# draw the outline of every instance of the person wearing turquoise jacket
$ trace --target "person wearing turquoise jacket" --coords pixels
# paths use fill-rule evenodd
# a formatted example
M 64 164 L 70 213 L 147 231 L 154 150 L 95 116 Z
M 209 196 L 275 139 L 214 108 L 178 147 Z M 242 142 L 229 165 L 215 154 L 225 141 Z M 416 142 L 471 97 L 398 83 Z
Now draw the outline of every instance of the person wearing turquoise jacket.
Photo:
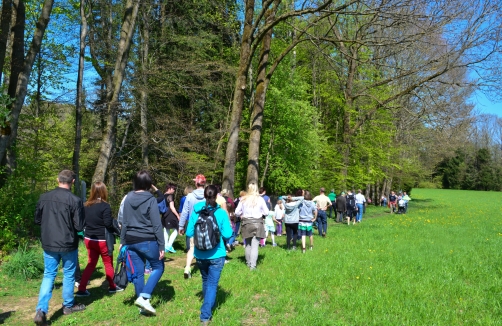
M 203 303 L 201 307 L 200 319 L 202 325 L 208 325 L 212 316 L 212 310 L 216 302 L 217 289 L 222 270 L 225 264 L 226 250 L 223 239 L 227 240 L 231 237 L 233 232 L 227 212 L 220 207 L 216 202 L 217 193 L 217 189 L 214 185 L 210 185 L 204 189 L 204 196 L 205 200 L 196 204 L 189 219 L 188 227 L 186 229 L 186 235 L 190 237 L 194 236 L 195 223 L 197 222 L 199 213 L 206 205 L 209 209 L 214 210 L 214 215 L 220 231 L 221 236 L 219 245 L 210 250 L 204 251 L 194 247 L 194 255 L 202 277 L 202 283 Z

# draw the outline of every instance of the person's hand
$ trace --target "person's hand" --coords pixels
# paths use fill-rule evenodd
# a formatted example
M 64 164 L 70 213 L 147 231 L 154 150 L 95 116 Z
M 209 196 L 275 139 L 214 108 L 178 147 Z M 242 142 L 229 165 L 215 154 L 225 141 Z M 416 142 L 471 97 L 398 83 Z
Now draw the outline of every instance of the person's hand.
M 159 190 L 155 187 L 155 185 L 154 186 L 152 183 L 151 188 L 155 191 Z
M 121 243 L 119 246 L 119 252 L 120 252 L 123 245 Z
M 182 235 L 186 234 L 185 233 L 185 230 L 181 228 L 179 230 L 179 234 Z
M 162 260 L 164 258 L 165 254 L 165 252 L 163 251 L 159 251 L 159 260 Z

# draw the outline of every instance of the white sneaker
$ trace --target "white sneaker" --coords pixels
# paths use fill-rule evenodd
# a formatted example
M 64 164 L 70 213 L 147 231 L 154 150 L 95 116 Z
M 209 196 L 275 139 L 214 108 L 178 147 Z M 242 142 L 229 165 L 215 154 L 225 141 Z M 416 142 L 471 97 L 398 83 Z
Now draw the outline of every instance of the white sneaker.
M 156 310 L 151 306 L 150 301 L 149 299 L 145 299 L 141 296 L 137 298 L 135 302 L 135 305 L 143 309 L 145 313 L 153 315 L 156 315 Z
M 184 278 L 186 279 L 191 278 L 191 272 L 190 268 L 186 268 L 184 271 Z

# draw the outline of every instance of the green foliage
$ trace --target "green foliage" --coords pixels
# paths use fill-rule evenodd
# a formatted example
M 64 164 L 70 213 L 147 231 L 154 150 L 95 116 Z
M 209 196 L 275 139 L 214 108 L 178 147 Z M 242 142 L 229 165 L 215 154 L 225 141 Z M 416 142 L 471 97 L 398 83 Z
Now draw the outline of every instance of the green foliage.
M 3 205 L 0 205 L 0 250 L 10 250 L 16 247 L 20 242 L 29 238 L 35 235 L 37 231 L 34 222 L 34 213 L 39 194 L 33 190 L 32 183 L 38 170 L 38 166 L 36 161 L 33 163 L 20 160 L 17 168 L 14 173 L 8 176 L 5 185 L 0 190 L 0 201 Z
M 44 266 L 43 256 L 41 255 L 40 251 L 35 248 L 29 248 L 27 243 L 18 246 L 17 250 L 10 256 L 6 260 L 2 267 L 6 274 L 10 277 L 20 280 L 29 280 L 39 278 L 43 274 Z

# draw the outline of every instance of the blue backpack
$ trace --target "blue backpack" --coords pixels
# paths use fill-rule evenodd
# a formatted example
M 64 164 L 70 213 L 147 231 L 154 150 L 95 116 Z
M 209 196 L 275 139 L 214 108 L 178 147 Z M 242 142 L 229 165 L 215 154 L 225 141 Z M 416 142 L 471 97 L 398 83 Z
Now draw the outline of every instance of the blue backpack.
M 158 207 L 160 214 L 163 214 L 167 212 L 168 207 L 167 207 L 165 198 L 160 202 L 158 203 Z

